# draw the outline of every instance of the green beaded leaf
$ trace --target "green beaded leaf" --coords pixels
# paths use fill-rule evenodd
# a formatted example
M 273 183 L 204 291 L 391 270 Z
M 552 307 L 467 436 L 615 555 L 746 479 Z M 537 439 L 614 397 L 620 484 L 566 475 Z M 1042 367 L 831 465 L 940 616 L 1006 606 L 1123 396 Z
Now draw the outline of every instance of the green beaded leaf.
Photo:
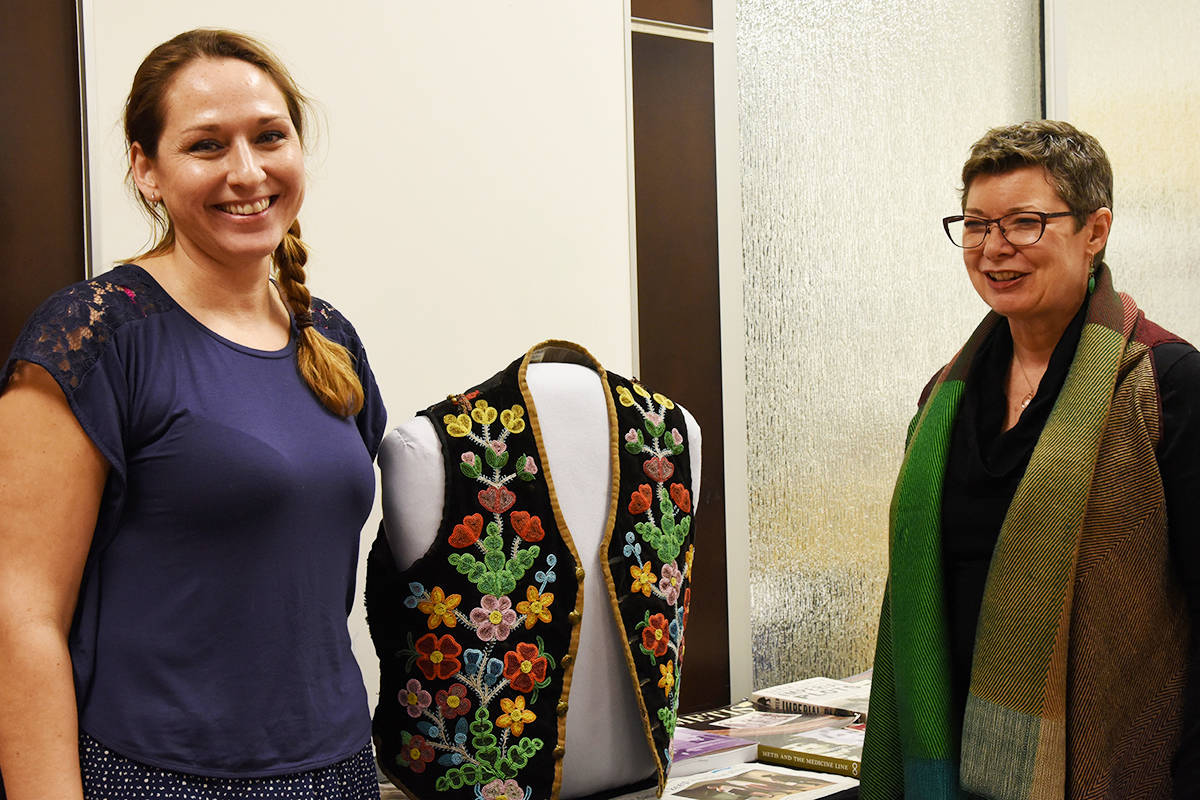
M 461 766 L 447 770 L 445 777 L 435 780 L 435 787 L 440 791 L 444 791 L 448 788 L 458 789 L 465 785 L 483 783 L 496 776 L 481 765 L 470 761 Z
M 668 736 L 673 736 L 677 723 L 677 717 L 676 710 L 669 706 L 657 709 L 657 715 L 663 723 Z
M 407 648 L 401 650 L 396 653 L 397 656 L 404 656 L 406 659 L 404 668 L 406 672 L 410 672 L 419 655 L 415 649 L 413 634 L 410 630 L 406 636 L 407 644 Z M 406 744 L 408 740 L 404 740 Z
M 444 792 L 461 788 L 465 784 L 465 779 L 462 773 L 462 768 L 456 768 L 448 770 L 446 774 L 437 778 L 435 782 L 435 788 L 440 792 Z
M 472 479 L 478 478 L 481 474 L 481 470 L 478 464 L 478 459 L 470 464 L 461 461 L 459 465 L 461 471 L 467 478 Z
M 460 574 L 466 575 L 468 580 L 479 587 L 487 575 L 487 567 L 472 555 L 467 553 L 458 553 L 448 556 L 449 563 L 453 565 Z
M 660 560 L 664 563 L 668 563 L 676 560 L 680 553 L 682 541 L 682 537 L 671 536 L 673 537 L 665 537 L 658 543 L 654 545 L 655 550 Z
M 636 431 L 636 441 L 627 441 L 625 444 L 625 449 L 630 453 L 635 455 L 641 453 L 644 448 L 645 442 L 641 431 Z
M 635 529 L 644 541 L 653 547 L 662 562 L 667 563 L 676 559 L 680 552 L 682 543 L 686 537 L 688 526 L 677 524 L 672 516 L 663 516 L 662 521 L 663 529 L 649 522 L 640 522 L 635 524 Z
M 519 577 L 526 571 L 532 567 L 540 552 L 540 547 L 536 545 L 531 546 L 531 547 L 519 550 L 515 553 L 513 558 L 510 563 L 520 567 L 520 573 L 516 576 Z
M 526 759 L 530 758 L 545 745 L 541 738 L 526 737 L 519 740 L 513 749 Z
M 543 740 L 539 738 L 522 737 L 511 746 L 505 756 L 497 766 L 502 771 L 511 770 L 511 774 L 505 777 L 516 777 L 520 770 L 524 769 L 536 752 L 544 746 Z
M 535 638 L 539 651 L 539 654 L 547 659 L 549 668 L 551 671 L 557 669 L 557 663 L 553 655 L 548 651 L 543 639 L 540 635 Z
M 661 532 L 658 527 L 651 522 L 643 522 L 635 523 L 634 528 L 644 541 L 651 542 L 657 537 L 661 536 Z
M 524 481 L 533 481 L 536 473 L 528 471 L 527 467 L 532 461 L 523 453 L 517 458 L 517 477 Z
M 508 453 L 505 452 L 497 454 L 492 447 L 488 446 L 484 448 L 485 458 L 488 464 L 495 469 L 499 469 L 504 467 L 508 460 Z
M 478 580 L 471 579 L 482 594 L 499 596 L 507 593 L 499 590 L 498 573 L 486 571 Z
M 472 745 L 477 748 L 493 746 L 498 742 L 493 733 L 493 725 L 487 707 L 481 707 L 476 710 L 473 721 L 469 724 L 469 730 L 472 735 Z
M 496 585 L 496 591 L 490 593 L 498 596 L 507 595 L 513 592 L 517 585 L 517 579 L 509 572 L 507 570 L 495 573 Z
M 490 572 L 497 572 L 505 568 L 506 564 L 506 560 L 503 552 L 498 548 L 493 549 L 489 548 L 489 552 L 487 552 L 484 558 L 484 563 Z
M 490 768 L 494 772 L 497 765 L 501 759 L 501 752 L 499 746 L 489 746 L 478 749 L 474 754 L 484 769 Z

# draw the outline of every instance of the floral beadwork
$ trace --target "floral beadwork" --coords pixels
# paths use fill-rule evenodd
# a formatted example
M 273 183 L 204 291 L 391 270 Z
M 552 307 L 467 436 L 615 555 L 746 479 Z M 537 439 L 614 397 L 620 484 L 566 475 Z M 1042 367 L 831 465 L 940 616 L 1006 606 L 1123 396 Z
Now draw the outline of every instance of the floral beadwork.
M 639 459 L 641 474 L 651 482 L 640 484 L 622 502 L 633 520 L 632 529 L 625 532 L 621 553 L 628 563 L 629 593 L 660 599 L 667 613 L 644 612 L 637 626 L 639 651 L 648 658 L 652 671 L 646 676 L 662 690 L 666 703 L 655 711 L 669 738 L 674 732 L 687 605 L 690 599 L 690 580 L 694 546 L 684 547 L 691 531 L 692 496 L 688 487 L 674 478 L 677 470 L 674 459 L 684 454 L 686 439 L 676 426 L 668 428 L 667 412 L 676 408 L 672 401 L 660 393 L 651 393 L 635 381 L 631 386 L 615 386 L 616 402 L 639 415 L 641 424 L 628 427 L 623 434 L 625 452 Z
M 581 621 L 584 573 L 554 497 L 522 371 L 531 354 L 468 392 L 450 397 L 424 412 L 436 427 L 446 470 L 446 501 L 438 539 L 418 561 L 396 572 L 382 533 L 367 566 L 375 571 L 375 602 L 368 579 L 368 618 L 381 658 L 381 697 L 375 720 L 377 750 L 385 773 L 414 796 L 446 795 L 457 800 L 551 800 L 561 780 L 569 680 Z M 691 473 L 683 413 L 665 396 L 601 370 L 611 398 L 615 511 L 602 541 L 602 574 L 590 577 L 605 583 L 646 724 L 645 732 L 662 778 L 671 763 L 670 738 L 675 726 L 693 557 Z
M 400 651 L 408 670 L 417 669 L 427 682 L 452 682 L 438 689 L 412 677 L 400 694 L 400 704 L 416 721 L 415 732 L 406 731 L 396 763 L 420 774 L 434 763 L 442 771 L 433 784 L 438 792 L 471 787 L 476 798 L 519 800 L 530 796 L 530 787 L 521 780 L 521 770 L 546 743 L 525 728 L 539 718 L 533 707 L 540 691 L 547 687 L 560 658 L 551 654 L 534 628 L 552 621 L 557 557 L 540 546 L 546 534 L 541 516 L 520 504 L 518 488 L 536 481 L 541 476 L 535 455 L 510 450 L 513 437 L 526 431 L 525 409 L 517 404 L 498 410 L 478 391 L 450 398 L 454 412 L 440 417 L 449 441 L 467 446 L 453 456 L 462 477 L 478 485 L 473 490 L 478 509 L 450 525 L 447 563 L 479 592 L 479 600 L 470 602 L 441 586 L 410 582 L 404 605 L 422 614 L 429 633 L 408 639 L 408 646 Z M 513 641 L 518 631 L 534 636 L 530 641 Z
M 533 481 L 538 471 L 533 457 L 523 453 L 516 458 L 509 470 L 510 456 L 507 445 L 508 435 L 525 431 L 524 410 L 516 404 L 500 413 L 484 399 L 477 399 L 470 413 L 448 414 L 443 417 L 443 423 L 450 437 L 464 439 L 479 449 L 461 453 L 459 466 L 463 475 L 483 485 L 477 492 L 478 503 L 492 516 L 486 523 L 481 513 L 469 514 L 453 529 L 450 544 L 465 551 L 451 555 L 450 563 L 483 593 L 497 596 L 511 594 L 540 554 L 538 543 L 544 534 L 540 517 L 518 509 L 507 516 L 507 521 L 520 540 L 530 546 L 522 548 L 515 542 L 509 551 L 505 545 L 506 513 L 516 503 L 516 495 L 508 487 L 514 480 Z M 500 418 L 501 430 L 493 437 L 492 425 Z M 482 557 L 466 551 L 469 547 L 477 549 Z
M 428 615 L 427 625 L 430 629 L 434 629 L 443 624 L 450 628 L 458 624 L 453 611 L 461 601 L 461 594 L 446 595 L 441 587 L 434 587 L 428 598 L 419 602 L 417 606 L 420 612 Z

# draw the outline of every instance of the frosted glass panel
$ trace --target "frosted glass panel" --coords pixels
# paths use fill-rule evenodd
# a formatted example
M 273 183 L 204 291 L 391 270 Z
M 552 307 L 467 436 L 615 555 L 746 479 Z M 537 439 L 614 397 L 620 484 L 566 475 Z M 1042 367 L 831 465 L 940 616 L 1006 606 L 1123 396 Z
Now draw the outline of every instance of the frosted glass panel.
M 989 127 L 1038 116 L 1040 104 L 1039 3 L 1034 0 L 799 2 L 795 0 L 739 0 L 737 14 L 742 165 L 752 629 L 755 686 L 816 674 L 845 675 L 870 666 L 886 564 L 888 503 L 908 424 L 921 388 L 966 338 L 986 310 L 969 285 L 958 251 L 944 238 L 939 219 L 958 210 L 958 175 L 969 145 Z
M 1066 74 L 1066 119 L 1100 139 L 1114 167 L 1114 223 L 1106 256 L 1118 289 L 1130 293 L 1151 318 L 1194 343 L 1200 341 L 1200 217 L 1200 158 L 1196 132 L 1200 124 L 1200 11 L 1193 0 L 1144 0 L 1136 4 L 1054 0 L 1059 46 L 1051 55 Z

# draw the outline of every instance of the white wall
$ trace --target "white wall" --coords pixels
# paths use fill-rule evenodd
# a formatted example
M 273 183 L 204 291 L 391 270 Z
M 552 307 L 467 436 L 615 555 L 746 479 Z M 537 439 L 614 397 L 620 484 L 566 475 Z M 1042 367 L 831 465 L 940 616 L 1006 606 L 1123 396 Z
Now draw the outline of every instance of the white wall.
M 1200 199 L 1200 160 L 1195 145 L 1200 106 L 1195 100 L 1200 90 L 1200 6 L 1190 0 L 1142 0 L 1134 10 L 1129 3 L 1095 3 L 1084 0 L 1054 0 L 1047 5 L 1051 37 L 1047 47 L 1048 66 L 1055 81 L 1048 114 L 1053 118 L 1066 120 L 1095 136 L 1106 150 L 1114 170 L 1113 226 L 1106 253 L 1116 288 L 1130 294 L 1151 319 L 1192 342 L 1200 342 L 1200 317 L 1195 313 L 1200 296 L 1200 224 L 1194 212 Z
M 203 4 L 148 3 L 137 0 L 84 0 L 84 29 L 93 260 L 96 272 L 144 248 L 149 229 L 125 188 L 120 113 L 135 68 L 151 47 L 183 30 L 203 26 L 232 28 L 257 36 L 275 49 L 322 111 L 323 124 L 309 160 L 310 185 L 301 221 L 312 250 L 309 286 L 345 312 L 362 334 L 394 425 L 448 394 L 486 378 L 542 338 L 577 340 L 617 373 L 632 374 L 633 354 L 626 101 L 626 3 L 487 0 L 414 3 L 391 0 L 345 0 L 336 4 L 298 4 L 291 0 L 212 0 Z M 354 643 L 372 699 L 379 686 L 376 661 L 359 607 L 350 620 Z M 364 552 L 378 522 L 377 510 L 364 530 Z
M 713 4 L 714 90 L 719 265 L 722 384 L 727 591 L 728 595 L 730 691 L 732 703 L 752 692 L 752 627 L 743 622 L 751 618 L 750 543 L 745 354 L 744 273 L 742 246 L 741 139 L 739 125 L 737 3 L 718 0 Z

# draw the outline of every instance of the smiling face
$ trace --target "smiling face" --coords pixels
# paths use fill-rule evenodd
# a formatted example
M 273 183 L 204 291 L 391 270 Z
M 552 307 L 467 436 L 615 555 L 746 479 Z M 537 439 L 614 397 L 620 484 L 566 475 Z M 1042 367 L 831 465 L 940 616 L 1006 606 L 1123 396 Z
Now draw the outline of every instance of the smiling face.
M 1111 220 L 1111 211 L 1103 208 L 1090 214 L 1084 226 L 1077 231 L 1075 219 L 1068 216 L 1048 220 L 1042 238 L 1034 244 L 1020 247 L 1010 245 L 993 225 L 982 246 L 963 250 L 964 261 L 972 284 L 985 303 L 998 313 L 1008 318 L 1014 332 L 1024 326 L 1059 336 L 1083 302 L 1093 257 L 1105 245 Z M 1041 166 L 1029 166 L 998 174 L 982 174 L 973 179 L 967 191 L 964 214 L 991 219 L 1018 211 L 1038 211 L 1051 213 L 1070 210 L 1049 181 L 1047 171 Z
M 131 146 L 132 173 L 139 190 L 149 198 L 161 197 L 174 225 L 176 246 L 194 260 L 208 260 L 223 266 L 265 263 L 298 214 L 303 199 L 305 178 L 302 148 L 282 92 L 264 71 L 242 60 L 198 58 L 180 69 L 171 81 L 163 99 L 164 122 L 154 158 L 149 157 L 139 142 Z

